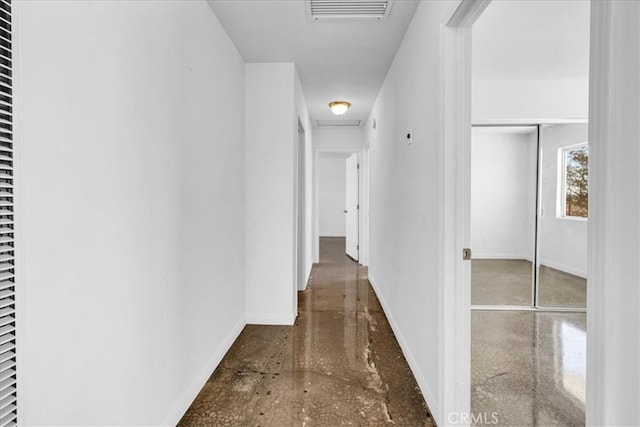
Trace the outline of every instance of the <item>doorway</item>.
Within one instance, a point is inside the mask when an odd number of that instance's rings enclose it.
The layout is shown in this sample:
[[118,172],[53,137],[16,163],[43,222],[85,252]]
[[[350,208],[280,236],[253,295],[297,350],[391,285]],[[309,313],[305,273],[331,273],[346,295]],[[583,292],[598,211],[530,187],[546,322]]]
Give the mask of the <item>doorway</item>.
[[[586,385],[586,225],[588,210],[587,176],[588,164],[587,123],[568,123],[524,126],[494,125],[473,127],[471,142],[471,242],[475,252],[471,264],[471,367],[471,413],[496,413],[503,423],[523,425],[552,424],[575,425],[584,424]],[[517,401],[513,400],[517,390],[521,391]]]
[[315,262],[322,262],[322,255],[321,244],[330,245],[334,253],[337,247],[352,260],[357,262],[361,261],[362,247],[362,217],[361,213],[363,180],[361,176],[362,168],[360,151],[331,149],[318,149],[316,153],[315,169],[316,185],[315,210],[316,225],[315,229],[316,253]]
[[[444,41],[446,51],[443,75],[445,90],[445,140],[451,144],[444,151],[445,190],[456,194],[449,200],[451,212],[460,221],[444,231],[462,254],[461,260],[470,253],[463,248],[471,247],[472,235],[471,227],[472,149],[471,124],[492,125],[533,125],[538,127],[538,137],[544,140],[547,124],[557,125],[588,117],[589,2],[482,2],[462,2],[449,22]],[[445,340],[445,351],[456,357],[445,364],[463,387],[450,389],[445,404],[471,413],[490,414],[499,407],[499,423],[520,425],[557,423],[584,424],[584,401],[575,397],[576,386],[584,393],[586,331],[584,310],[568,307],[538,307],[539,288],[534,295],[534,283],[539,284],[540,266],[535,257],[539,252],[540,243],[536,237],[535,245],[534,258],[527,267],[531,300],[528,305],[477,306],[470,311],[472,263],[456,262],[447,269],[453,290],[445,290],[445,310],[453,311],[450,324],[458,339]],[[537,66],[541,73],[568,63],[564,57],[562,61],[541,60],[541,54],[561,51],[566,36],[580,43],[579,49],[569,51],[569,56],[579,52],[585,54],[580,66],[585,76],[569,81],[540,74],[529,78],[524,74]],[[482,43],[475,30],[483,26],[496,31],[508,29],[515,34],[502,34],[498,41],[511,45],[509,49],[492,46],[483,51],[500,67],[490,70],[477,61],[476,54]],[[550,43],[547,49],[530,49],[514,46],[522,41],[539,43],[542,39]],[[485,19],[500,8],[519,9],[509,17],[493,15],[493,23]],[[575,6],[581,11],[538,10],[535,8],[558,8],[570,9]],[[476,72],[486,71],[486,80],[478,84]],[[554,367],[564,374],[553,378],[549,369]],[[504,74],[514,70],[522,74],[508,78]],[[508,363],[497,356],[512,357],[515,363]],[[577,22],[581,28],[568,31]],[[563,349],[572,349],[572,353],[562,354]],[[568,402],[574,407],[570,409],[563,405]],[[540,227],[539,217],[534,226]],[[506,54],[502,61],[494,61]],[[542,200],[536,200],[539,209]],[[468,353],[473,361],[465,358]]]

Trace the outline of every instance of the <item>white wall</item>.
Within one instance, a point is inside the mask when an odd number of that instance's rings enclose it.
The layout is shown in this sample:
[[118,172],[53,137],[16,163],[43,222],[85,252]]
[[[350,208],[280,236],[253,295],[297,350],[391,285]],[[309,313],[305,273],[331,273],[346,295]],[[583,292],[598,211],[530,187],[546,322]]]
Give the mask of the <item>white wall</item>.
[[19,408],[21,425],[175,425],[244,325],[244,153],[244,63],[205,2],[82,2],[16,2],[17,29],[19,126],[17,132],[19,187],[21,303]]
[[594,1],[592,5],[591,61],[590,140],[589,261],[587,303],[587,391],[586,424],[591,426],[604,425],[631,426],[640,424],[640,362],[640,285],[640,191],[640,96],[640,2]]
[[[369,277],[383,306],[406,357],[438,425],[447,425],[442,391],[446,380],[440,370],[444,355],[442,336],[444,330],[441,291],[441,281],[445,258],[441,233],[444,222],[444,207],[441,156],[443,148],[441,86],[440,81],[442,65],[441,37],[442,25],[446,23],[459,2],[421,2],[384,82],[365,128],[370,147]],[[408,128],[413,128],[413,145],[407,145],[404,141]],[[377,130],[370,129],[373,118],[377,123]]]
[[536,199],[536,135],[535,128],[529,128],[534,133],[514,133],[507,128],[495,128],[474,128],[472,134],[471,153],[471,246],[474,258],[523,259],[533,261],[534,242],[533,233],[535,225]]
[[[293,63],[247,63],[246,68],[245,165],[246,237],[246,307],[248,323],[293,324],[296,309],[291,296],[295,286],[295,220],[295,177],[294,162],[296,158],[297,128],[292,122],[295,115],[294,102],[294,87],[295,69]],[[273,108],[273,99],[282,99],[279,108]]]
[[514,80],[507,79],[497,80],[490,80],[474,79],[472,86],[472,119],[474,123],[486,121],[503,122],[514,119],[527,119],[531,124],[541,119],[586,119],[588,115],[588,79],[560,79]]
[[314,149],[345,149],[360,150],[363,148],[365,136],[365,132],[363,128],[359,127],[340,127],[336,128],[324,127],[322,128],[314,128]]
[[345,237],[345,216],[344,211],[345,207],[346,187],[346,158],[349,154],[337,154],[321,153],[319,160],[319,180],[318,184],[319,190],[319,225],[321,237]]
[[541,166],[541,216],[539,226],[539,263],[566,272],[583,277],[587,276],[587,221],[558,217],[558,207],[560,202],[559,187],[561,162],[558,156],[558,150],[563,147],[588,141],[588,126],[584,124],[573,124],[571,125],[548,125],[542,127],[541,136],[542,155]]
[[[248,323],[265,324],[293,324],[297,313],[297,268],[296,261],[297,245],[296,223],[297,189],[296,171],[299,117],[309,130],[310,124],[304,103],[304,97],[297,79],[294,63],[247,63],[246,69],[245,163],[246,243],[246,307]],[[273,106],[273,99],[281,100],[278,109]],[[307,171],[312,170],[309,156],[307,154]],[[305,254],[309,270],[311,265],[309,255]],[[309,138],[307,148],[311,147],[313,139]],[[304,233],[311,233],[309,227]],[[307,186],[312,185],[310,178]]]

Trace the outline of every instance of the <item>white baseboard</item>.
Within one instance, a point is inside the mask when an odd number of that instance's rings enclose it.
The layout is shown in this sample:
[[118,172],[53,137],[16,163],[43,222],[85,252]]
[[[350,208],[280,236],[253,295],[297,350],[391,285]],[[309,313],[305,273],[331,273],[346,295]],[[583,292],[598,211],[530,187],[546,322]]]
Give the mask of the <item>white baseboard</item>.
[[294,324],[296,318],[296,314],[290,313],[247,313],[246,318],[246,323],[256,325],[285,325],[290,326]]
[[164,426],[176,426],[197,396],[208,379],[213,373],[218,366],[225,355],[242,331],[246,324],[244,315],[236,324],[193,380],[176,404],[165,418],[162,424]]
[[385,315],[389,322],[395,336],[400,346],[406,360],[415,378],[429,408],[432,416],[438,425],[445,425],[446,423],[440,423],[440,417],[438,413],[439,403],[428,384],[418,364],[391,311],[370,272],[369,273],[368,279],[372,286],[381,305]]
[[494,259],[517,260],[525,260],[530,262],[534,262],[532,256],[528,254],[510,254],[480,253],[472,253],[472,259]]
[[568,266],[560,264],[550,260],[546,259],[540,259],[540,264],[548,267],[577,276],[583,278],[587,279],[587,271]]

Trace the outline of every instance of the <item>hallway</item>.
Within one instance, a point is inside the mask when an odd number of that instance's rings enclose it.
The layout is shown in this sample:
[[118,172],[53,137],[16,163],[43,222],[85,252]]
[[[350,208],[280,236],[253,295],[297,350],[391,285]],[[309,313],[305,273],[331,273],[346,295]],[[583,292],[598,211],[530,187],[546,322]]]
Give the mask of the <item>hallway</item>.
[[247,325],[178,425],[275,426],[379,425],[428,426],[433,425],[428,409],[367,278],[367,270],[344,255],[344,238],[321,238],[319,264],[314,265],[307,290],[298,294],[299,315],[293,327]]

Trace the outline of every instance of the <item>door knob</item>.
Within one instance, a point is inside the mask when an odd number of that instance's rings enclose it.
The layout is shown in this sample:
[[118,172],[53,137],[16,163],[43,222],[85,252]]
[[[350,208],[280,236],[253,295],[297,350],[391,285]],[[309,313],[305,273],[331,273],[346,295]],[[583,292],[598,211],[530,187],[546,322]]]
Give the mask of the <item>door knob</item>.
[[348,213],[348,212],[345,208],[344,213]]

